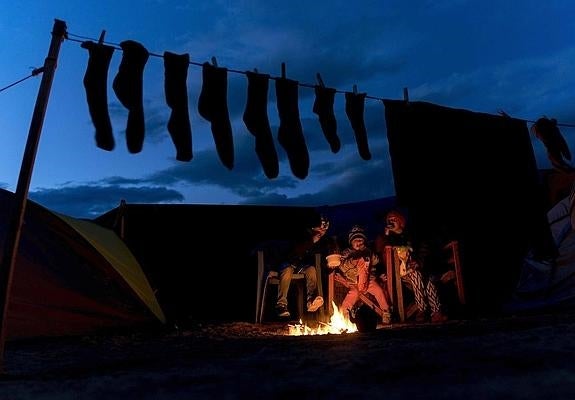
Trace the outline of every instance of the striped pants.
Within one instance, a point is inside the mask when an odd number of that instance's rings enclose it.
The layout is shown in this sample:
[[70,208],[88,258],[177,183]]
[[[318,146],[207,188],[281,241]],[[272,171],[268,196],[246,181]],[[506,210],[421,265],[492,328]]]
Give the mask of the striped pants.
[[406,274],[401,278],[403,282],[405,282],[414,293],[415,301],[420,312],[426,312],[429,308],[432,314],[441,311],[441,305],[435,284],[430,280],[428,280],[425,286],[423,276],[419,270],[409,269]]

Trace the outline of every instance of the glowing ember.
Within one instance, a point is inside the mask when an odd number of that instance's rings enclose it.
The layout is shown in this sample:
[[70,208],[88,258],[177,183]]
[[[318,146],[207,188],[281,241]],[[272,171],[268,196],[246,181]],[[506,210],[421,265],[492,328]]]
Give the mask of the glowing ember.
[[312,328],[304,324],[300,320],[299,324],[289,325],[289,330],[288,335],[292,336],[311,335],[338,334],[357,332],[357,326],[353,323],[340,312],[336,304],[332,300],[332,308],[334,311],[329,323],[322,323],[316,328]]

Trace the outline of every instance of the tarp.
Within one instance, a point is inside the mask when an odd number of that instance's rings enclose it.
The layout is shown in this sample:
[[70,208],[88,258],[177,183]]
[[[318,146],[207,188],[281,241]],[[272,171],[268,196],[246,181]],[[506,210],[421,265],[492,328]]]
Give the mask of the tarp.
[[[165,317],[145,274],[135,257],[115,232],[90,221],[77,219],[53,212],[32,201],[28,200],[22,228],[18,252],[15,261],[7,314],[7,339],[13,339],[98,333],[112,329],[147,324],[159,324],[165,322]],[[14,196],[11,192],[0,190],[0,233],[3,245],[12,208]]]
[[263,241],[289,239],[298,233],[321,213],[331,221],[327,235],[337,235],[347,238],[347,231],[355,224],[362,224],[373,236],[381,228],[376,217],[385,213],[394,203],[394,198],[383,198],[359,203],[313,207],[291,206],[251,205],[148,204],[125,204],[95,219],[97,223],[111,229],[119,229],[116,223],[123,219],[122,227],[126,243],[138,259],[154,287],[158,289],[157,296],[169,319],[236,320],[252,321],[256,299],[257,261],[253,250]]
[[523,258],[531,248],[535,248],[539,257],[554,253],[545,216],[544,193],[538,178],[538,172],[530,137],[525,121],[507,117],[445,107],[429,103],[384,100],[387,132],[398,204],[408,209],[417,235],[424,239],[431,237],[442,231],[451,237],[459,240],[462,247],[462,264],[469,309],[480,314],[497,313],[504,302],[512,296],[521,268]]

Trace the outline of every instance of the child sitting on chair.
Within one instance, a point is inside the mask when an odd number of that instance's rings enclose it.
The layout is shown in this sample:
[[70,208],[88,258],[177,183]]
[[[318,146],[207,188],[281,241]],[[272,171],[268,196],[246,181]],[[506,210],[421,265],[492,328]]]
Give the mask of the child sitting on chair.
[[380,254],[384,254],[385,245],[391,245],[396,247],[400,261],[400,277],[414,293],[418,311],[416,315],[416,321],[423,322],[428,318],[427,313],[431,312],[431,322],[443,322],[447,320],[447,316],[442,311],[442,307],[435,284],[429,279],[424,279],[421,269],[421,254],[415,254],[412,245],[411,239],[406,229],[407,223],[405,215],[398,210],[392,210],[387,213],[385,220],[386,225],[384,232],[376,237],[375,248]]
[[355,306],[360,297],[360,293],[367,293],[373,296],[383,312],[382,319],[383,324],[390,324],[390,319],[389,304],[384,290],[377,280],[376,265],[379,264],[379,257],[372,250],[367,247],[367,237],[363,228],[355,224],[348,234],[349,247],[342,252],[341,261],[339,268],[344,277],[351,283],[349,290],[344,299],[340,307],[342,314],[349,317],[350,310]]

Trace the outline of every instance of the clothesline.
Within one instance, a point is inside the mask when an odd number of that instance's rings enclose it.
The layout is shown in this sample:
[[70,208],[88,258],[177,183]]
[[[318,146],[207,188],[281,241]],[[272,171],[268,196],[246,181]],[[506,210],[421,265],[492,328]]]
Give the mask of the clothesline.
[[[71,41],[80,42],[80,43],[84,40],[91,40],[112,46],[116,49],[122,51],[122,49],[117,43],[109,42],[75,34],[68,33],[66,39]],[[367,92],[364,98],[382,101],[386,100],[385,98],[368,95]],[[575,128],[575,124],[557,122],[557,126],[568,127]],[[310,88],[313,88],[317,85],[298,82],[298,86]],[[227,68],[227,71],[240,74],[246,75],[245,71],[238,70]],[[520,118],[515,118],[526,122],[535,124],[536,120],[532,120]],[[155,53],[149,52],[149,55],[154,57],[163,58],[163,55]],[[202,66],[204,63],[190,61],[189,64],[197,66]],[[335,88],[335,93],[346,93],[347,91]],[[269,78],[273,80],[281,79],[282,78],[270,75]],[[318,72],[318,80],[321,86],[323,84],[320,76]],[[99,38],[103,40],[103,35]],[[78,39],[69,38],[71,36]],[[253,71],[257,73],[257,69]],[[354,91],[356,88],[354,84]],[[104,34],[105,30],[101,33]]]
[[[69,33],[67,40],[78,42],[82,42],[84,40],[88,40],[99,41],[96,39]],[[103,41],[100,43],[112,46],[118,50],[123,51],[119,44],[110,42]],[[237,70],[229,68],[226,68],[228,72],[246,75],[246,71]],[[305,83],[298,82],[298,86],[306,87],[310,88],[314,88],[316,85]],[[365,98],[373,99],[381,101],[385,100],[384,98],[372,96],[366,94]],[[154,57],[163,58],[164,56],[160,54],[149,52],[149,55]],[[190,61],[189,65],[202,66],[204,63]],[[276,80],[281,79],[280,77],[272,76],[270,75],[269,79]],[[335,89],[336,93],[347,93],[343,90]],[[73,39],[69,37],[72,36],[79,39]],[[257,73],[257,68],[253,71]],[[317,78],[320,80],[322,78]],[[323,82],[320,83],[323,84]]]
[[32,72],[27,76],[16,81],[2,88],[0,88],[0,92],[1,92],[10,88],[26,80],[43,72],[43,67],[39,67],[41,68],[34,68]]
[[[265,109],[267,102],[268,78],[276,81],[277,106],[280,122],[278,130],[278,140],[287,153],[293,174],[302,180],[307,176],[309,168],[309,156],[299,118],[298,86],[313,87],[316,95],[312,111],[318,116],[322,131],[333,153],[337,153],[341,145],[337,132],[337,122],[333,110],[334,95],[342,90],[324,86],[321,75],[317,73],[318,85],[301,84],[296,80],[286,78],[285,63],[281,63],[281,77],[274,77],[254,71],[241,71],[219,67],[215,57],[204,63],[190,62],[189,53],[180,54],[164,51],[163,55],[151,53],[139,42],[127,40],[117,44],[104,42],[105,30],[97,41],[84,37],[77,39],[89,53],[88,67],[84,79],[91,117],[96,127],[96,138],[98,147],[109,151],[114,148],[112,129],[107,112],[107,100],[96,86],[105,85],[107,69],[113,53],[118,46],[123,52],[122,60],[113,85],[114,91],[121,102],[129,111],[126,135],[129,152],[136,153],[142,150],[144,132],[144,119],[141,103],[141,84],[128,77],[130,74],[140,79],[149,56],[164,58],[166,99],[172,111],[168,125],[168,130],[177,149],[176,160],[189,161],[193,158],[191,144],[191,126],[189,122],[185,75],[190,64],[202,67],[202,90],[199,97],[198,108],[200,115],[211,123],[211,127],[220,160],[228,169],[232,169],[234,162],[233,139],[227,104],[227,71],[246,75],[248,80],[247,104],[243,116],[248,131],[256,137],[256,151],[269,179],[278,177],[278,162]],[[515,120],[534,123],[530,130],[547,148],[548,156],[554,167],[566,171],[574,170],[563,158],[571,159],[569,148],[559,129],[556,120],[543,117],[535,121]],[[353,130],[361,159],[370,160],[371,156],[364,119],[364,103],[367,93],[357,93],[357,86],[353,84],[353,92],[345,91],[345,112]],[[408,90],[404,88],[403,103],[409,106]],[[513,118],[502,110],[498,110],[499,115],[505,118]],[[370,96],[386,104],[393,100]],[[265,142],[266,150],[261,149]]]
[[[36,76],[42,72],[42,68],[35,68],[32,73],[4,87],[0,88],[0,93],[12,87],[17,85],[34,76]],[[92,40],[96,41],[98,40],[93,38],[72,34],[68,32],[66,39],[72,41],[81,43],[84,40]],[[557,122],[557,126],[575,128],[575,124]],[[121,47],[118,44],[104,41],[103,43],[113,46],[116,49],[122,51]],[[384,98],[373,96],[366,94],[365,98],[377,100],[381,101],[385,100]],[[313,88],[316,86],[312,84],[298,82],[298,86]],[[229,72],[241,74],[245,75],[247,72],[233,69],[227,69]],[[515,118],[525,122],[534,123],[537,121],[531,120],[520,118]],[[163,58],[163,55],[150,52],[150,56]],[[189,64],[198,66],[202,66],[202,63],[190,61]],[[338,89],[335,89],[336,93],[346,93],[346,91]],[[270,79],[277,80],[279,77],[270,76]],[[71,35],[75,38],[70,38]]]

